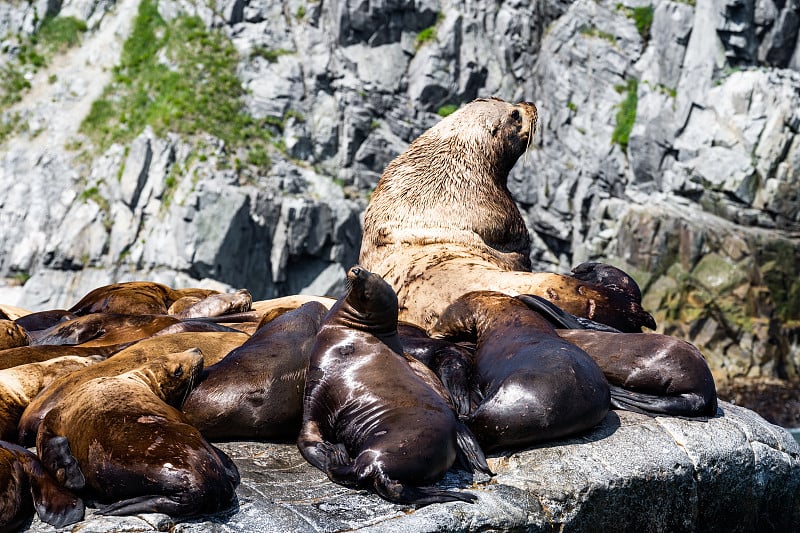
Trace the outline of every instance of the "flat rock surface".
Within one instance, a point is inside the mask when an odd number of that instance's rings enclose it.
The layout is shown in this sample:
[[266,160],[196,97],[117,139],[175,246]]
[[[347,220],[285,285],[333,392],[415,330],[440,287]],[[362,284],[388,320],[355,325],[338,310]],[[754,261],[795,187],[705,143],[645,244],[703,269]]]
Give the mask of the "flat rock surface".
[[[797,530],[800,525],[800,447],[787,431],[766,421],[751,411],[722,401],[717,417],[704,422],[671,418],[655,418],[613,410],[595,430],[578,438],[551,442],[506,456],[498,454],[489,458],[494,478],[451,469],[439,486],[476,493],[478,502],[437,504],[419,508],[393,504],[365,491],[351,490],[328,481],[325,475],[305,462],[293,444],[235,442],[218,444],[238,465],[242,479],[238,492],[238,505],[227,513],[178,522],[160,513],[117,518],[94,515],[90,505],[86,519],[68,529],[75,532],[113,531],[124,532],[167,531],[329,532],[358,530],[379,532],[402,531],[550,531],[561,528],[565,531],[702,531]],[[34,517],[28,531],[43,532],[55,530]]]

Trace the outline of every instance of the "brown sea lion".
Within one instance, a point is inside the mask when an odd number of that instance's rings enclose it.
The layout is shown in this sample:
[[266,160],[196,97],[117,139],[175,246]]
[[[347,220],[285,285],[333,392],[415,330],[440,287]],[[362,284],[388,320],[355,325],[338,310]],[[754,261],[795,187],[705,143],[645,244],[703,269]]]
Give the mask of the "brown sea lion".
[[31,344],[38,345],[58,345],[65,344],[89,347],[119,344],[143,339],[169,326],[181,322],[178,318],[166,315],[150,315],[116,314],[100,312],[85,315],[69,320],[61,322],[54,326],[34,333]]
[[55,380],[52,384],[33,399],[25,410],[20,420],[18,442],[26,446],[32,445],[39,425],[46,414],[59,401],[64,392],[86,381],[106,376],[114,376],[137,368],[151,359],[160,357],[164,354],[197,348],[204,352],[204,359],[210,364],[216,363],[231,351],[246,341],[248,337],[245,333],[208,332],[210,333],[180,333],[144,339],[120,351],[104,361]]
[[95,356],[106,358],[130,345],[131,343],[96,347],[88,347],[69,345],[50,345],[24,346],[0,351],[0,370],[14,367],[31,363],[35,363],[66,356],[88,357]]
[[609,385],[600,368],[584,351],[560,338],[549,322],[517,299],[502,293],[486,291],[474,291],[461,296],[446,308],[430,332],[433,337],[477,343],[474,358],[473,379],[480,396],[477,404],[466,421],[485,451],[514,450],[543,441],[561,438],[588,430],[602,421],[610,408]]
[[31,338],[25,328],[10,320],[0,320],[0,350],[2,350],[29,345],[31,341]]
[[304,394],[303,424],[297,441],[301,454],[313,465],[326,473],[331,480],[344,485],[370,488],[389,501],[419,505],[447,501],[475,501],[475,495],[427,486],[441,479],[460,454],[474,469],[489,473],[484,457],[472,434],[457,418],[448,403],[415,373],[402,353],[402,347],[397,334],[397,299],[391,287],[379,277],[356,265],[347,274],[348,293],[331,308],[318,334],[312,353]]
[[544,299],[529,295],[519,295],[518,299],[550,320],[554,325],[559,336],[587,352],[598,364],[611,385],[611,402],[613,407],[646,414],[688,417],[709,417],[715,415],[717,408],[717,394],[712,374],[701,352],[691,343],[665,335],[650,333],[627,333],[585,329],[586,325]]
[[30,518],[35,510],[41,520],[57,528],[61,528],[82,520],[85,512],[85,506],[81,499],[60,485],[42,466],[37,456],[26,449],[14,444],[0,441],[0,533],[19,531]]
[[[232,293],[224,293],[212,294],[204,298],[199,299],[190,306],[178,310],[177,307],[170,306],[175,316],[182,319],[204,317],[214,317],[234,313],[245,312],[250,310],[252,302],[252,298],[249,292],[245,289],[240,289]],[[187,299],[193,301],[196,297],[185,297],[181,300]]]
[[240,347],[233,350],[222,360],[204,370],[198,383],[188,395],[182,409],[190,423],[201,431],[204,436],[211,440],[244,439],[296,439],[301,421],[305,378],[312,347],[323,318],[328,310],[320,303],[312,301],[282,315],[261,328]]
[[12,442],[16,441],[18,432],[18,425],[21,415],[32,399],[43,389],[59,377],[104,360],[104,357],[94,356],[87,357],[69,356],[64,356],[41,362],[31,363],[3,370],[0,370],[0,440]]
[[258,312],[261,316],[259,324],[259,328],[282,314],[297,308],[307,302],[314,301],[320,303],[329,309],[336,303],[336,299],[322,296],[317,296],[297,294],[273,299],[255,301],[252,305],[254,312]]
[[84,491],[99,502],[110,504],[98,510],[98,514],[117,515],[157,512],[180,518],[212,513],[229,508],[235,499],[235,489],[240,480],[236,465],[222,452],[209,444],[174,405],[180,402],[202,370],[203,358],[200,350],[192,349],[181,353],[164,354],[150,360],[133,370],[116,376],[95,378],[62,392],[60,400],[45,417],[38,430],[36,446],[43,465],[66,487]]
[[654,327],[655,323],[639,302],[622,293],[560,274],[530,272],[530,237],[522,217],[507,187],[508,173],[530,144],[537,121],[537,108],[528,101],[513,105],[498,99],[477,99],[444,119],[424,133],[387,166],[371,198],[365,213],[360,258],[362,266],[384,277],[398,293],[401,319],[429,328],[447,305],[464,293],[475,290],[492,290],[511,294],[537,294],[552,301],[572,314],[596,320],[626,331],[641,331],[641,326]]
[[68,310],[78,315],[94,313],[129,314],[137,315],[152,314],[166,314],[169,307],[173,302],[185,296],[197,296],[203,298],[218,291],[200,290],[196,293],[189,291],[177,291],[163,284],[146,281],[134,281],[107,285],[99,287],[89,292]]

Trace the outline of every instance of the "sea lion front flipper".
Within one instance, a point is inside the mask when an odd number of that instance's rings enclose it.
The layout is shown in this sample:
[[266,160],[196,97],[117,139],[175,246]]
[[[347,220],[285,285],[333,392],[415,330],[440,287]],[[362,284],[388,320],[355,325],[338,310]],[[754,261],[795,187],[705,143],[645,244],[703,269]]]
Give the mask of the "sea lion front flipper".
[[82,489],[85,484],[85,478],[76,459],[72,454],[67,438],[63,436],[51,435],[42,430],[40,435],[37,439],[37,446],[42,464],[56,479],[60,484],[69,489],[76,490]]
[[436,355],[435,372],[446,389],[458,415],[463,418],[470,414],[470,396],[469,387],[472,364],[471,358],[464,349],[457,346],[448,344],[437,350]]
[[590,330],[620,333],[620,330],[611,326],[586,318],[573,315],[563,310],[551,302],[539,296],[531,294],[522,294],[515,297],[519,300],[526,304],[531,310],[535,311],[550,322],[555,329],[573,329]]
[[[708,402],[704,400],[701,394],[695,393],[685,393],[674,396],[663,396],[631,391],[618,386],[610,385],[612,406],[617,409],[627,410],[650,416],[662,416],[688,417],[694,419],[712,416],[716,409],[716,402],[711,409]],[[709,410],[714,411],[709,414]]]
[[457,443],[462,464],[467,468],[480,471],[494,477],[494,474],[489,467],[484,454],[474,435],[465,424],[459,422],[456,434]]
[[60,528],[83,520],[85,512],[85,506],[82,499],[63,488],[56,482],[37,460],[26,462],[25,468],[30,484],[30,490],[36,512],[40,519],[56,528]]
[[375,472],[373,479],[373,486],[375,491],[383,498],[390,501],[403,504],[424,505],[435,503],[440,503],[458,501],[469,503],[473,503],[478,499],[474,494],[451,491],[439,489],[432,487],[417,487],[405,485],[389,478],[382,472]]

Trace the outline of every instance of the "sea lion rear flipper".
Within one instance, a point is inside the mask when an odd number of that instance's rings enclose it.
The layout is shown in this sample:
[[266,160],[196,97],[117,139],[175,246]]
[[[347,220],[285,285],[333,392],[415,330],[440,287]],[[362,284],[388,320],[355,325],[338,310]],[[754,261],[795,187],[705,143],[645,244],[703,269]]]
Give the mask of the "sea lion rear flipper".
[[69,489],[75,490],[79,490],[83,488],[85,484],[85,479],[76,459],[72,454],[67,438],[63,436],[49,435],[44,433],[37,438],[37,446],[42,464],[56,479],[60,484]]
[[694,420],[710,416],[716,411],[716,401],[708,402],[699,393],[686,393],[674,396],[662,396],[632,391],[610,384],[612,406],[617,409],[627,410],[651,416],[661,416],[688,417]]
[[186,515],[186,505],[163,495],[144,495],[124,500],[122,500],[98,509],[95,513],[100,515],[115,516],[130,515],[142,513],[152,513],[156,512],[176,516]]
[[459,456],[465,467],[473,470],[477,470],[492,476],[494,475],[487,463],[483,452],[475,437],[466,425],[459,422],[456,435],[459,451]]
[[458,415],[463,418],[470,414],[470,397],[469,386],[472,361],[467,353],[455,345],[447,345],[437,351],[435,372],[446,389]]
[[450,491],[439,489],[432,487],[417,487],[405,485],[389,478],[381,472],[376,472],[373,478],[373,486],[376,492],[383,498],[390,501],[403,504],[424,505],[447,502],[458,501],[473,503],[477,500],[477,496],[471,493]]

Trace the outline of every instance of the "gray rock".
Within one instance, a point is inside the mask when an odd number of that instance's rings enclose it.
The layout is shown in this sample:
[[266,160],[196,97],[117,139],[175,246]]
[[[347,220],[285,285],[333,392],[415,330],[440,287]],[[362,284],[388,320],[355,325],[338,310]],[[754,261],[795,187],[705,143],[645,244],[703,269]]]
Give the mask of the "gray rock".
[[[113,527],[115,531],[332,531],[357,530],[383,533],[405,531],[473,531],[480,528],[496,531],[608,530],[623,531],[789,531],[800,527],[800,448],[788,431],[770,424],[751,411],[723,402],[718,416],[706,421],[654,418],[613,410],[597,428],[581,437],[542,444],[520,452],[488,458],[494,478],[452,469],[438,485],[471,493],[479,497],[475,504],[458,503],[436,504],[416,509],[386,502],[374,494],[333,484],[319,471],[304,461],[294,445],[240,442],[218,444],[238,466],[243,481],[237,491],[239,505],[228,513],[175,523],[164,515],[112,518],[88,514],[86,520],[76,525],[74,531],[96,531]],[[36,519],[29,530],[36,532],[53,530]]]

